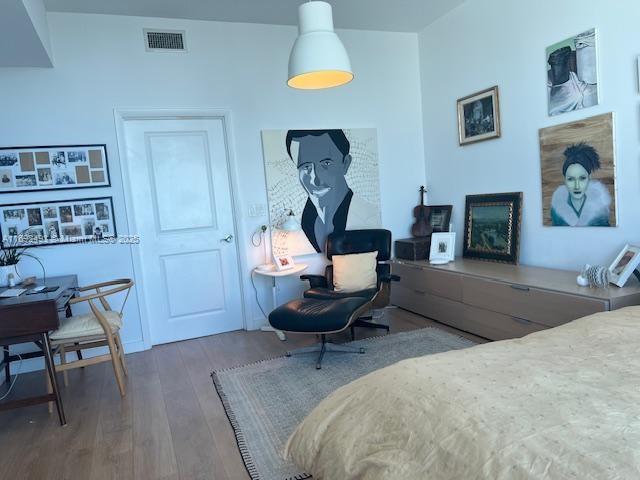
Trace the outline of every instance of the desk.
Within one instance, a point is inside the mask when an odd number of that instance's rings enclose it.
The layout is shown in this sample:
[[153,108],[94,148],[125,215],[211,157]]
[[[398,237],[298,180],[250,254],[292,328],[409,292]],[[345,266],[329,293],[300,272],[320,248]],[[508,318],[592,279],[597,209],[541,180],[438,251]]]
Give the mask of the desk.
[[[7,346],[22,343],[34,342],[42,349],[42,353],[35,352],[22,355],[23,359],[44,355],[46,368],[51,382],[53,393],[4,403],[0,403],[0,411],[25,406],[48,402],[55,401],[61,425],[65,425],[66,421],[53,366],[53,358],[49,338],[49,332],[55,330],[59,327],[59,314],[67,310],[69,299],[74,296],[77,285],[77,275],[64,276],[47,278],[46,282],[39,281],[37,285],[45,285],[49,287],[57,286],[59,288],[54,292],[29,295],[24,293],[18,297],[8,298],[0,298],[0,345]],[[18,360],[16,355],[8,355],[5,350],[4,364],[7,374],[10,361]]]

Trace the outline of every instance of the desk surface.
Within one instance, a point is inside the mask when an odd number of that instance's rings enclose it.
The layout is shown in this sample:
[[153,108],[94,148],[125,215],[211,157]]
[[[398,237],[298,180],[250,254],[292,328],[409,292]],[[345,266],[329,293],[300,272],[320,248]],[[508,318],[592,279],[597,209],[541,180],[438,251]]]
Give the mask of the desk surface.
[[[58,286],[59,287],[56,291],[48,293],[43,293],[27,295],[26,292],[17,297],[4,298],[0,298],[0,309],[11,306],[22,305],[27,305],[33,303],[48,301],[56,301],[68,289],[77,287],[77,275],[66,275],[64,276],[48,277],[44,283],[42,279],[37,279],[36,284],[26,287],[22,287],[18,285],[13,288],[27,288],[27,291],[34,287],[44,285],[48,287]],[[6,288],[0,288],[0,292],[6,290]]]

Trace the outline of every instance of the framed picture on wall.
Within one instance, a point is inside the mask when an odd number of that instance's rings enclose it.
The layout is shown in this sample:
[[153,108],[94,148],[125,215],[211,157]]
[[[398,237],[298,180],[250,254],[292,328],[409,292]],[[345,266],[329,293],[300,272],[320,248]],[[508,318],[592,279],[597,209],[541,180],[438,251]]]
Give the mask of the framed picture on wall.
[[598,86],[597,37],[595,28],[586,31],[550,46],[546,49],[547,67],[548,114],[552,116],[598,105],[599,101]]
[[459,136],[459,144],[464,145],[500,137],[501,133],[500,125],[499,98],[498,87],[495,86],[462,98],[457,101],[457,112]]
[[117,235],[112,197],[101,197],[61,201],[12,204],[0,206],[0,246],[36,246],[75,243],[92,240],[116,239]]
[[540,144],[543,214],[543,222],[544,226],[563,227],[615,227],[617,223],[616,178],[615,171],[614,126],[613,112],[541,129],[539,133]]
[[27,147],[6,147],[0,148],[0,193],[30,192],[35,191],[58,190],[110,186],[110,180],[106,144],[98,145],[78,145]]
[[465,215],[465,223],[463,253],[463,257],[516,264],[518,263],[519,252],[520,227],[523,192],[510,193],[489,194],[481,195],[470,195],[466,196]]

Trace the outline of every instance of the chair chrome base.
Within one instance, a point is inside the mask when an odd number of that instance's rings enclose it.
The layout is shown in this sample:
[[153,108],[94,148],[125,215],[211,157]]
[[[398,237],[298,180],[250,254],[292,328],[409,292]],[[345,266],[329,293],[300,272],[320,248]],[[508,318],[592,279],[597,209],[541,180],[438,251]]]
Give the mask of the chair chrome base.
[[326,334],[321,334],[321,342],[311,346],[301,348],[291,352],[286,353],[287,358],[293,355],[320,352],[316,364],[316,369],[321,369],[321,365],[325,352],[354,353],[365,354],[365,349],[361,347],[353,347],[346,345],[341,345],[328,342],[327,343]]

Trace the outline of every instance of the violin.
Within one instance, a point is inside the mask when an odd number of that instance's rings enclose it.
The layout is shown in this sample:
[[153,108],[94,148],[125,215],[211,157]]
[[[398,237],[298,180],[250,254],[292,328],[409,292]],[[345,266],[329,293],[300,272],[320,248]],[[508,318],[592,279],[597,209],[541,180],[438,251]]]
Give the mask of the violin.
[[430,207],[424,205],[424,195],[426,192],[425,186],[420,186],[420,204],[413,209],[413,214],[416,220],[411,228],[411,232],[414,237],[428,237],[433,233],[433,229],[429,222]]

